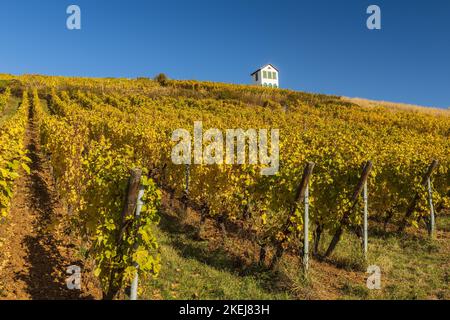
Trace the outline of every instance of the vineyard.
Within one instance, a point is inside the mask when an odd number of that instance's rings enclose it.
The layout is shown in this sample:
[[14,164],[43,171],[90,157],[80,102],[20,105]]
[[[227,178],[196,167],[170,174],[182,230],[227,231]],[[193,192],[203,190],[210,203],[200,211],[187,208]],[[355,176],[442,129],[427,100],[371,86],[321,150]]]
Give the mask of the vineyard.
[[[336,258],[346,246],[360,247],[363,240],[363,215],[362,176],[367,173],[364,182],[368,195],[369,237],[372,226],[387,239],[416,236],[442,254],[441,267],[449,266],[450,152],[450,114],[447,110],[398,108],[379,105],[362,106],[339,97],[267,88],[190,81],[64,78],[38,76],[2,77],[0,92],[0,116],[14,98],[21,100],[13,115],[0,122],[0,205],[3,226],[9,221],[15,182],[22,175],[30,174],[30,159],[24,141],[27,129],[32,123],[43,157],[48,163],[50,172],[65,213],[62,219],[64,233],[74,238],[84,265],[92,265],[91,272],[103,299],[123,298],[138,271],[140,281],[159,287],[167,272],[161,245],[168,237],[161,232],[174,229],[169,222],[176,218],[177,223],[190,222],[192,243],[220,243],[223,247],[231,240],[253,268],[254,273],[265,274],[272,272],[288,261],[296,269],[301,270],[298,260],[305,259],[305,238],[312,243],[310,281],[314,281],[314,265],[344,269]],[[232,129],[280,129],[279,172],[273,175],[261,175],[262,164],[178,165],[172,161],[171,154],[176,143],[171,134],[180,127],[193,133],[195,121],[202,121],[203,128]],[[307,186],[308,224],[305,230],[305,166],[314,163]],[[438,272],[440,295],[448,298],[448,274]],[[132,198],[133,180],[142,193],[140,215],[135,217],[136,197]],[[369,257],[358,257],[359,268],[371,262],[371,239],[369,238]],[[434,216],[429,215],[431,204],[438,230],[434,231]],[[307,276],[297,271],[298,278]],[[205,138],[203,147],[209,146]]]

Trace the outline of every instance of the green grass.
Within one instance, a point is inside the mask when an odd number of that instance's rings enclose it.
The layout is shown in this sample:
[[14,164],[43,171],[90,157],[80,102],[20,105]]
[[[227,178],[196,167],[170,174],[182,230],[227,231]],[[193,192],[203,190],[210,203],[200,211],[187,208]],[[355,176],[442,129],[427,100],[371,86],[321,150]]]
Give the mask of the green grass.
[[223,250],[209,251],[207,242],[194,240],[186,234],[171,234],[158,229],[157,234],[161,248],[162,270],[158,278],[150,280],[144,289],[143,299],[292,299],[288,292],[278,292],[270,287],[271,281],[270,272],[259,272],[255,275],[249,274],[245,275],[233,268],[234,262]]
[[380,266],[382,274],[385,274],[385,282],[383,288],[383,298],[390,299],[428,299],[441,298],[450,299],[448,276],[450,255],[448,241],[445,243],[441,240],[433,242],[427,239],[406,236],[401,238],[393,236],[384,239],[375,239],[372,245],[372,249],[368,260],[373,264]]
[[437,216],[436,221],[436,229],[439,230],[443,231],[450,232],[450,214],[446,214],[448,215],[443,215]]
[[347,282],[342,285],[341,289],[342,295],[342,299],[350,300],[363,299],[369,299],[370,295],[370,290],[364,285],[359,283],[355,283]]
[[12,97],[9,102],[6,106],[2,113],[1,111],[0,114],[0,126],[12,116],[13,116],[17,109],[20,101],[20,99],[16,97]]
[[378,265],[381,271],[382,290],[368,290],[364,283],[352,283],[346,282],[341,286],[342,299],[450,299],[450,238],[448,234],[444,234],[443,227],[448,225],[450,217],[441,217],[438,227],[439,234],[436,240],[430,240],[426,231],[422,230],[412,233],[399,235],[372,227],[369,242],[369,250],[367,263],[360,253],[360,244],[356,238],[346,233],[331,259],[336,266],[349,270],[358,271],[364,273],[368,265]]
[[[239,250],[232,250],[239,245],[234,238],[225,240],[221,246],[211,245],[212,241],[204,241],[194,240],[195,228],[191,225],[182,223],[178,218],[165,216],[156,231],[161,246],[162,268],[158,278],[145,281],[141,298],[146,299],[379,299],[450,299],[450,239],[448,234],[442,231],[442,226],[448,226],[450,217],[442,217],[437,221],[440,232],[436,240],[429,240],[424,230],[400,236],[394,233],[385,232],[372,226],[370,230],[368,261],[363,257],[359,240],[354,236],[346,232],[330,259],[326,261],[312,260],[308,279],[303,278],[297,257],[288,256],[282,259],[275,271],[260,268],[256,264],[245,265],[244,258],[239,256]],[[366,285],[367,265],[378,265],[381,269],[381,290],[369,290]],[[322,253],[332,236],[325,235],[321,248]]]
[[45,99],[40,99],[41,106],[44,112],[44,113],[49,114],[49,110],[47,100]]

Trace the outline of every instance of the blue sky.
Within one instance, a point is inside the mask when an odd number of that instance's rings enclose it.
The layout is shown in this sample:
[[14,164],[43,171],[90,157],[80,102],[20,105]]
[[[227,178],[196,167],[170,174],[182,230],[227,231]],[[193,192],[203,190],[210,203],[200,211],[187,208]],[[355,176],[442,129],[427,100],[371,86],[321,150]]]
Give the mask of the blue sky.
[[[74,0],[70,1],[0,0],[0,73],[36,73],[54,75],[113,77],[153,76],[161,71],[176,79],[194,79],[246,84],[250,82],[249,74],[261,65],[272,63],[280,69],[280,85],[285,88],[311,92],[342,95],[441,107],[450,107],[450,1],[446,0],[372,0],[292,0],[163,0]],[[82,31],[69,31],[66,27],[66,7],[71,4],[80,5],[82,12]],[[370,31],[366,27],[366,8],[372,4],[380,5],[382,12],[382,29]]]

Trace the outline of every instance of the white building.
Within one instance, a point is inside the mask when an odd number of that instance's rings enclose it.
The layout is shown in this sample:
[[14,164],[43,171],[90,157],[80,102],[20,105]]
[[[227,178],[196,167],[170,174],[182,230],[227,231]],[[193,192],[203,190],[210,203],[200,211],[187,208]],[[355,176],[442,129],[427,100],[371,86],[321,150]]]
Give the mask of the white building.
[[278,88],[279,86],[279,72],[277,68],[270,64],[269,64],[257,70],[251,74],[254,86],[255,85],[267,87]]

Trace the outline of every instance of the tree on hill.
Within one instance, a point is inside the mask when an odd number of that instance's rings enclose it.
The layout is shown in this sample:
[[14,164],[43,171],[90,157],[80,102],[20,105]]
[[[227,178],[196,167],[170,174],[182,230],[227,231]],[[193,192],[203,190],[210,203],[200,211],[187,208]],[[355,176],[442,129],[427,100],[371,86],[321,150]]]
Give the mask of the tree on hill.
[[163,73],[159,73],[154,79],[156,81],[162,86],[168,85],[167,84],[167,83],[169,79],[167,75]]

